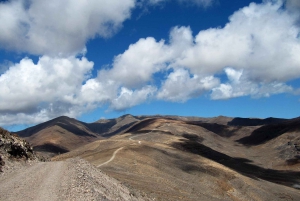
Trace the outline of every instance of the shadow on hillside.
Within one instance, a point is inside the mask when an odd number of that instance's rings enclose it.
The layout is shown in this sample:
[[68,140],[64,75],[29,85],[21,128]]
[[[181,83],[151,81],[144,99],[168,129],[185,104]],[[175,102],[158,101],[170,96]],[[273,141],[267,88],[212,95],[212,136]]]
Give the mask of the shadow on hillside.
[[295,132],[295,131],[299,132],[300,130],[300,120],[298,119],[293,119],[293,120],[278,124],[274,124],[263,126],[253,131],[251,135],[238,140],[236,141],[240,143],[247,146],[259,145],[278,137],[288,132]]
[[26,129],[22,131],[17,132],[15,133],[21,137],[28,137],[41,131],[49,127],[55,126],[55,125],[60,127],[67,131],[76,135],[83,136],[95,137],[95,136],[79,128],[80,126],[84,126],[84,123],[67,117],[59,117],[54,119],[43,123]]
[[107,122],[103,123],[94,122],[96,123],[85,123],[85,126],[89,128],[92,131],[96,133],[101,134],[108,132],[117,122],[115,119],[112,119]]
[[54,144],[48,143],[46,143],[46,144],[33,147],[34,149],[34,151],[41,152],[50,152],[56,154],[62,154],[67,152],[70,151],[66,149]]
[[237,131],[241,129],[241,127],[239,126],[234,127],[234,130],[233,128],[229,129],[230,128],[229,126],[213,123],[204,123],[195,121],[191,121],[189,122],[185,122],[188,124],[202,127],[222,137],[224,137],[228,138],[236,134]]
[[203,139],[197,137],[199,136],[186,134],[183,136],[187,139],[182,140],[181,142],[177,142],[173,143],[173,147],[178,149],[202,156],[209,159],[219,163],[223,165],[240,173],[241,174],[254,179],[261,179],[291,187],[295,184],[300,184],[300,172],[288,171],[282,171],[270,169],[266,169],[249,163],[253,162],[244,158],[237,158],[231,157],[227,155],[216,151],[202,144]]
[[111,120],[110,122],[104,123],[95,123],[87,124],[87,127],[94,132],[99,134],[103,137],[110,137],[123,132],[123,131],[127,129],[135,123],[137,122],[132,122],[124,125],[119,128],[116,130],[112,132],[110,132],[110,130],[113,126],[117,124],[117,121],[115,120]]
[[73,123],[65,122],[58,122],[56,125],[60,127],[69,132],[79,136],[86,136],[95,138],[97,137],[93,135],[80,129],[75,125],[71,124]]
[[127,133],[132,132],[136,132],[146,127],[147,127],[152,124],[156,121],[158,120],[155,118],[151,119],[149,119],[143,120],[138,123],[130,128],[126,131]]
[[228,125],[233,126],[259,126],[273,124],[281,123],[287,120],[287,119],[274,118],[258,119],[242,118],[236,117],[238,118],[234,118],[232,121],[228,122]]
[[134,135],[138,135],[155,133],[163,134],[168,135],[174,135],[172,132],[159,130],[141,130],[137,131],[131,133]]

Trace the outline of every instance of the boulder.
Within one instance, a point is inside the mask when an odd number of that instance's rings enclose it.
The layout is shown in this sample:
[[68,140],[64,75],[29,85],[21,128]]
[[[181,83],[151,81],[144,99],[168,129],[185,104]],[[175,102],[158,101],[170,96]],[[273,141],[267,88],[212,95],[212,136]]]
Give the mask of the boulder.
[[11,133],[4,129],[0,128],[0,171],[2,171],[2,168],[5,164],[5,160],[34,160],[38,159],[37,155],[33,152],[33,147],[26,141],[20,138],[16,135]]

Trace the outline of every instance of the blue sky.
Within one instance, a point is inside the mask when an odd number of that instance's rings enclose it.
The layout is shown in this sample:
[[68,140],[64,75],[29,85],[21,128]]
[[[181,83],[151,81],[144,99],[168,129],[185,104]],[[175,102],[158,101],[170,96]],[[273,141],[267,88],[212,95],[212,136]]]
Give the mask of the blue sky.
[[0,126],[12,130],[18,130],[63,115],[74,117],[87,122],[92,122],[102,118],[114,118],[127,113],[135,115],[153,115],[157,114],[210,117],[222,115],[236,117],[276,117],[291,118],[299,116],[300,72],[300,2],[296,0],[267,0],[261,1],[239,0],[122,0],[61,1],[21,0],[0,1],[0,99]]

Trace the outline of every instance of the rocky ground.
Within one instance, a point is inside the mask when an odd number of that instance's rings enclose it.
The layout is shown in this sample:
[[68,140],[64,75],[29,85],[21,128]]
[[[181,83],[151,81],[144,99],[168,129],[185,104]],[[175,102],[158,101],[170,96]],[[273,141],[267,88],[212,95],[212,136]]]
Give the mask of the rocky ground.
[[53,161],[43,162],[42,158],[35,154],[29,143],[12,134],[5,130],[0,128],[0,200],[10,201],[19,200],[27,201],[40,200],[46,201],[65,200],[81,201],[86,200],[101,200],[105,201],[130,200],[134,201],[145,200],[150,200],[135,190],[131,190],[115,179],[111,178],[89,163],[81,159],[75,158],[64,161]]
[[22,139],[15,135],[13,135],[9,132],[1,128],[0,129],[0,172],[2,172],[6,164],[6,169],[10,168],[8,167],[13,167],[15,163],[23,163],[27,161],[35,161],[42,160],[42,157],[40,157],[33,152],[33,149],[31,145],[26,141]]
[[2,172],[0,176],[0,200],[12,201],[17,200],[29,201],[36,200],[41,200],[45,201],[49,200],[53,201],[58,200],[72,200],[76,201],[93,200],[113,201],[122,200],[136,201],[145,200],[150,200],[143,195],[131,190],[115,179],[111,178],[89,163],[80,159],[71,159],[66,161],[46,162],[29,162],[18,169],[12,169]]

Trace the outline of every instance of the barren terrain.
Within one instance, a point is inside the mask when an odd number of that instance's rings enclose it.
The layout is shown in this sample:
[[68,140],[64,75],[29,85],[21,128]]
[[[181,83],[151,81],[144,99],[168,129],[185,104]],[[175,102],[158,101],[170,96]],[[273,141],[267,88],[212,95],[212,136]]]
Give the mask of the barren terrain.
[[[150,118],[138,122],[120,134],[105,140],[96,141],[68,153],[55,157],[54,160],[61,160],[78,156],[83,158],[98,167],[109,175],[160,200],[238,200],[300,200],[299,190],[294,189],[300,184],[299,164],[287,165],[285,158],[275,161],[271,154],[276,155],[278,149],[261,145],[254,147],[244,145],[237,141],[250,135],[261,126],[239,127],[209,124],[162,118]],[[269,152],[261,153],[261,150],[269,150]],[[280,142],[281,146],[288,142]]]
[[[1,200],[15,199],[13,193],[8,193],[10,188],[16,188],[17,195],[24,194],[24,199],[43,200],[134,200],[185,200],[189,201],[200,200],[300,200],[300,152],[299,148],[300,136],[300,118],[290,119],[292,120],[271,118],[265,119],[251,119],[223,117],[208,118],[165,116],[137,116],[125,115],[117,119],[103,120],[88,124],[64,117],[56,119],[18,133],[25,136],[29,141],[43,145],[55,141],[55,148],[67,147],[64,154],[53,152],[53,147],[43,146],[43,155],[53,154],[52,162],[42,163],[37,163],[9,172],[4,172],[0,186]],[[87,140],[86,136],[91,137],[91,143]],[[39,151],[39,146],[33,147]]]
[[39,201],[72,200],[76,200],[80,201],[85,200],[109,200],[113,201],[118,200],[122,201],[125,200],[148,200],[148,199],[139,195],[134,196],[132,192],[118,181],[110,177],[103,173],[98,169],[83,160],[75,159],[70,160],[54,162],[46,162],[28,163],[22,168],[14,171],[2,173],[0,185],[0,200],[12,201],[19,200],[30,201],[34,200]]

